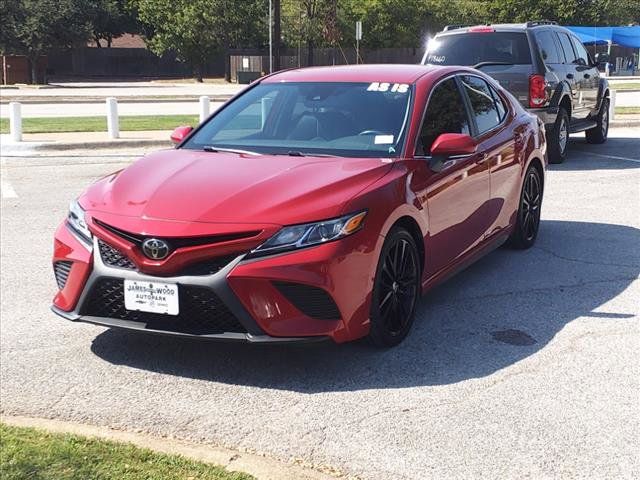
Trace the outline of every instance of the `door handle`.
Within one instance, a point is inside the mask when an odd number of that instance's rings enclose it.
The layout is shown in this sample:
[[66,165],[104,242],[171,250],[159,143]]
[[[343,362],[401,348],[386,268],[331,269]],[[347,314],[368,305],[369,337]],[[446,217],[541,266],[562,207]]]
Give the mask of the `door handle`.
[[574,77],[575,76],[571,73],[568,73],[566,76],[567,79],[573,79]]

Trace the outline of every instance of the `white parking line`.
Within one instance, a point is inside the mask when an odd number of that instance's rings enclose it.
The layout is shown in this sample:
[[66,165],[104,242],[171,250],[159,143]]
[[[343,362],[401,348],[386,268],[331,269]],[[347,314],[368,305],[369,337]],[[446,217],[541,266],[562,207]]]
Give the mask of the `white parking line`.
[[9,181],[2,178],[1,180],[0,178],[0,183],[1,197],[4,198],[17,198],[18,196],[13,187]]
[[583,151],[582,152],[587,154],[604,158],[614,159],[621,160],[629,161],[637,163],[640,163],[640,159],[636,159],[625,157],[609,155],[595,153],[591,152]]

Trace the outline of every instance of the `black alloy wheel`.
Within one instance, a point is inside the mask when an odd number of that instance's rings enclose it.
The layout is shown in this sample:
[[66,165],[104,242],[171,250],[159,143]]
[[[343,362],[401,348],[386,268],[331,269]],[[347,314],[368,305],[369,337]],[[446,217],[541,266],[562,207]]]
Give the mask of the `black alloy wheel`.
[[374,345],[382,347],[389,347],[399,344],[407,335],[413,323],[416,304],[420,293],[420,277],[421,271],[418,252],[414,239],[406,230],[399,228],[391,230],[384,243],[378,265],[374,286],[371,310],[371,326],[369,338]]
[[537,168],[530,166],[526,173],[523,185],[518,213],[516,226],[510,238],[510,242],[515,248],[525,249],[531,247],[535,242],[539,229],[542,197],[543,193],[541,176]]

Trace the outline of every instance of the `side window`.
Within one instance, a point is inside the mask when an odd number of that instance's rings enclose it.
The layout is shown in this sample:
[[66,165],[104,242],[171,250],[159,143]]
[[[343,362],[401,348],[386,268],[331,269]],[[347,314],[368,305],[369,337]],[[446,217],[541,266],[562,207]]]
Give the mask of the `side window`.
[[572,36],[573,45],[575,49],[577,56],[577,60],[580,65],[586,66],[590,65],[589,56],[587,51],[581,42],[576,38]]
[[558,37],[560,41],[561,46],[564,53],[565,63],[570,64],[574,63],[576,61],[577,57],[572,46],[572,43],[569,37],[564,33],[558,33]]
[[542,56],[544,63],[549,64],[557,64],[562,63],[560,59],[552,32],[547,30],[535,33],[535,36],[540,53]]
[[427,106],[423,123],[416,149],[416,155],[421,156],[430,154],[431,145],[440,134],[447,133],[459,133],[470,134],[468,119],[463,99],[454,78],[450,78],[442,82],[433,90]]
[[498,93],[493,87],[489,86],[493,97],[495,102],[499,117],[500,123],[505,119],[507,111],[506,105]]
[[464,75],[460,77],[464,88],[470,101],[472,110],[472,114],[475,118],[479,135],[494,128],[501,123],[501,119],[489,86],[483,79],[473,76]]

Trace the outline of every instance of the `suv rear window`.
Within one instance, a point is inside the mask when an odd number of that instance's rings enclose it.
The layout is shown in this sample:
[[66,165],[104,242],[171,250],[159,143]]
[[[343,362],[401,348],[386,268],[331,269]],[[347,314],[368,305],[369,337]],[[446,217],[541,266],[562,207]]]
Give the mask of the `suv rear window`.
[[528,40],[525,33],[511,32],[482,32],[480,33],[466,33],[452,34],[439,36],[429,42],[424,63],[438,65],[458,65],[471,66],[483,62],[494,62],[514,64],[531,64],[531,58]]

